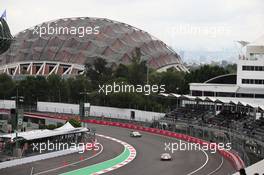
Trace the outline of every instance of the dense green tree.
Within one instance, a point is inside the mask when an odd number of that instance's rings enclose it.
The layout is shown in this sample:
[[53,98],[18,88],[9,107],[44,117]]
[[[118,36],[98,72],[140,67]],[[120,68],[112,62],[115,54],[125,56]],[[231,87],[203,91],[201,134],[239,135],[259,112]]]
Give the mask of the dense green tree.
[[100,84],[104,84],[107,80],[111,79],[112,75],[112,69],[110,65],[107,65],[107,63],[105,60],[105,59],[99,57],[94,60],[93,64],[87,63],[85,65],[85,71],[86,77],[88,77],[91,81],[94,88],[98,88],[99,83]]
[[3,99],[9,98],[11,95],[11,94],[15,87],[15,83],[13,82],[11,77],[5,74],[0,74],[0,98]]
[[185,73],[184,72],[180,72],[176,70],[170,70],[168,71],[159,73],[155,72],[153,72],[150,76],[150,83],[152,84],[165,85],[165,89],[167,93],[179,93],[184,85],[185,81],[184,80]]
[[62,92],[61,93],[62,87],[61,89],[62,81],[62,80],[60,76],[53,74],[49,76],[48,75],[47,82],[49,91],[48,92],[49,101],[55,102],[58,101],[56,102],[61,102]]
[[74,78],[69,78],[67,81],[69,93],[70,102],[77,103],[79,103],[81,99],[82,97],[83,99],[83,94],[81,93],[85,93],[92,92],[92,89],[91,84],[85,76],[81,75]]
[[48,86],[47,79],[45,77],[41,76],[37,76],[35,79],[35,89],[36,87],[35,94],[36,100],[41,101],[46,101],[48,98],[48,91],[49,87]]
[[224,68],[230,73],[234,73],[234,75],[237,71],[237,65],[235,64],[229,64]]
[[117,67],[117,68],[114,74],[114,76],[120,78],[120,77],[125,78],[127,79],[128,77],[129,69],[128,71],[128,66],[121,64]]
[[36,99],[36,94],[38,93],[38,89],[36,87],[37,83],[36,85],[35,77],[31,76],[27,77],[26,78],[26,79],[21,81],[18,85],[18,95],[23,96],[24,98],[24,103],[31,105],[33,104]]
[[188,74],[186,74],[185,78],[187,82],[200,83],[210,79],[217,76],[222,75],[229,73],[225,68],[218,66],[204,65],[199,68],[200,69],[193,70]]
[[134,85],[142,85],[146,83],[147,77],[147,73],[148,67],[147,69],[146,61],[142,60],[141,56],[141,52],[139,48],[136,48],[134,55],[133,53],[132,63],[127,66],[128,68],[128,82],[129,82]]
[[68,122],[74,127],[81,127],[81,122],[73,118],[71,119],[69,119]]

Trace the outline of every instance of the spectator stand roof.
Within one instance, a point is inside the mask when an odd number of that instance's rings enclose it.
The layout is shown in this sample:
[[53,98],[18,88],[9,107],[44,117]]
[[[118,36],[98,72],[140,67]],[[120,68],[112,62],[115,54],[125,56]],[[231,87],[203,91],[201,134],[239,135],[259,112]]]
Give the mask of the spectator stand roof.
[[164,97],[168,97],[184,99],[192,101],[202,101],[207,102],[220,103],[238,105],[244,106],[261,109],[263,112],[264,110],[264,100],[262,99],[248,98],[244,98],[226,97],[213,97],[201,96],[197,96],[183,95],[172,93],[168,94],[164,93],[160,93],[159,95]]
[[[67,123],[60,127],[56,129],[52,130],[45,129],[43,130],[34,130],[30,131],[22,132],[17,133],[17,137],[20,138],[22,138],[26,140],[34,140],[44,138],[52,137],[62,135],[72,134],[77,133],[87,132],[90,131],[86,128],[81,127],[77,128],[74,128],[68,121]],[[9,138],[12,142],[16,137],[16,133],[13,133],[9,134],[1,135],[0,138]]]

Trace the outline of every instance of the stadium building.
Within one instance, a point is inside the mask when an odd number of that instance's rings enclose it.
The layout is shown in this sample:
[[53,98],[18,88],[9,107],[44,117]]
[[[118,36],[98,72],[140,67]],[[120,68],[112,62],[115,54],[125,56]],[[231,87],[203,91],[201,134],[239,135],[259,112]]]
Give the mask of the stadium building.
[[79,18],[67,18],[46,22],[25,30],[16,35],[10,47],[5,53],[0,56],[0,73],[6,73],[13,76],[26,75],[49,75],[53,73],[60,75],[76,75],[84,73],[84,63],[91,63],[97,58],[104,58],[107,62],[116,65],[121,64],[129,64],[132,58],[136,48],[140,48],[142,59],[147,61],[148,66],[158,71],[162,71],[172,67],[180,71],[188,71],[182,62],[180,56],[164,43],[148,33],[144,31],[124,23],[119,22],[103,18],[97,18],[81,17]]

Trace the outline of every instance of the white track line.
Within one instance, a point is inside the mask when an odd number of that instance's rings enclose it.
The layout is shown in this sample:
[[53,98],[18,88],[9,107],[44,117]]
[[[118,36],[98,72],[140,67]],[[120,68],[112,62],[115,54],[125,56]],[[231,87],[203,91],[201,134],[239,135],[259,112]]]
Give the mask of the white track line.
[[99,143],[100,147],[101,145],[101,150],[97,153],[92,156],[82,160],[75,162],[71,163],[67,165],[62,166],[48,170],[40,172],[39,172],[33,175],[38,175],[53,171],[57,170],[70,166],[72,166],[79,163],[93,158],[97,156],[103,152],[103,145]]
[[[204,154],[206,158],[206,160],[204,164],[200,167],[189,173],[186,175],[191,175],[195,173],[205,167],[208,162],[209,158],[208,159],[208,154],[202,149],[201,149],[197,146],[195,145],[196,148],[198,148],[198,150],[202,151]],[[151,135],[156,135],[158,136],[167,138],[172,139],[179,141],[186,142],[184,143],[189,143],[191,142],[187,142],[183,140],[172,137],[161,135],[154,133],[147,132],[143,131],[140,131],[146,133],[147,133]]]
[[[209,160],[209,157],[207,153],[202,149],[198,148],[199,150],[203,152],[206,158],[206,160],[204,164],[202,166],[195,170],[187,174],[187,175],[191,175],[197,172],[203,168],[205,167]],[[167,138],[174,139],[178,141],[181,141],[186,143],[190,143],[191,142],[187,142],[183,140],[172,137],[161,135],[155,133],[151,133],[143,131],[140,132],[144,132],[147,133],[151,135],[155,135]],[[206,175],[211,175],[219,170],[222,166],[224,161],[223,156],[222,157],[219,153],[219,156],[221,156],[221,162],[219,166],[214,170],[208,174]],[[196,144],[195,147],[197,148]]]
[[221,162],[219,166],[213,171],[206,175],[211,175],[218,171],[222,166],[224,161],[224,159],[222,155],[221,158]]
[[137,153],[135,148],[126,142],[120,140],[112,137],[99,134],[95,134],[103,138],[109,139],[113,141],[117,142],[123,145],[124,147],[124,149],[128,149],[130,153],[127,159],[120,163],[118,163],[118,164],[106,169],[100,171],[92,174],[93,175],[97,175],[102,174],[115,170],[124,166],[132,161],[136,158]]
[[[202,166],[195,170],[187,174],[187,175],[191,175],[197,172],[203,168],[205,167],[208,162],[209,158],[208,159],[208,154],[202,149],[199,148],[199,150],[201,150],[204,154],[206,156],[206,160],[204,164]],[[188,141],[187,143],[189,143]]]

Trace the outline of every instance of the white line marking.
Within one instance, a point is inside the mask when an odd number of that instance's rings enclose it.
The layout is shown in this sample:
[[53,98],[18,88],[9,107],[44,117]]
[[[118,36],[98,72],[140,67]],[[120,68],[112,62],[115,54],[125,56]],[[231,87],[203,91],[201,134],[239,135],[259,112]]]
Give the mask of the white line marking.
[[93,158],[97,156],[103,152],[103,145],[99,143],[99,144],[101,147],[102,148],[99,152],[92,156],[82,160],[75,162],[72,163],[64,166],[62,166],[48,170],[44,171],[34,174],[34,175],[38,175],[53,171],[58,170],[64,168],[68,166],[72,166],[79,163]]
[[33,168],[32,166],[30,175],[33,175],[34,166]]
[[[115,141],[123,145],[124,147],[124,149],[129,149],[129,155],[127,159],[126,159],[122,162],[116,165],[115,165],[112,167],[102,170],[92,174],[93,175],[103,174],[107,172],[112,171],[114,170],[122,167],[134,160],[136,156],[136,149],[134,147],[127,143],[112,137],[103,135],[97,133],[96,135],[101,137],[103,138],[107,138],[111,140]],[[131,151],[135,152],[133,156]],[[114,157],[113,159],[115,159]],[[112,160],[111,158],[110,160]]]
[[[209,158],[208,159],[208,154],[203,150],[199,148],[199,147],[195,145],[196,148],[198,148],[198,150],[202,151],[204,154],[206,158],[206,160],[204,164],[202,166],[195,170],[187,174],[187,175],[191,175],[195,173],[205,167],[208,162]],[[183,140],[175,138],[176,137],[172,137],[161,135],[154,133],[147,132],[143,131],[140,131],[146,133],[147,133],[151,135],[156,135],[162,137],[173,139],[178,140],[176,141],[181,141],[186,143],[190,143],[191,142],[187,142]]]
[[202,149],[198,149],[200,150],[204,153],[206,157],[206,161],[205,162],[202,166],[195,170],[187,174],[187,175],[191,175],[195,173],[205,167],[208,162],[209,158],[208,159],[208,154]]
[[223,155],[222,157],[220,154],[221,158],[221,162],[219,166],[213,171],[206,175],[211,175],[218,171],[222,166],[224,161]]

